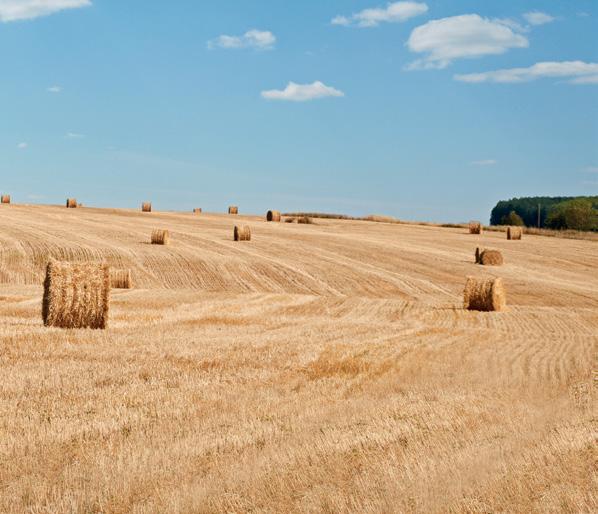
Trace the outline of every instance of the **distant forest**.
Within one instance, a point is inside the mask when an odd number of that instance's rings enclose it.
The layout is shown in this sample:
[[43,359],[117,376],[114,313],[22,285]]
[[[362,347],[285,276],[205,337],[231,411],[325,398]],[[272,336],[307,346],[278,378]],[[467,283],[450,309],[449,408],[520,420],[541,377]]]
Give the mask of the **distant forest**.
[[532,227],[537,227],[539,222],[540,228],[584,230],[598,231],[598,195],[589,197],[533,197],[515,198],[505,201],[499,201],[496,206],[492,209],[490,221],[491,225],[522,225]]

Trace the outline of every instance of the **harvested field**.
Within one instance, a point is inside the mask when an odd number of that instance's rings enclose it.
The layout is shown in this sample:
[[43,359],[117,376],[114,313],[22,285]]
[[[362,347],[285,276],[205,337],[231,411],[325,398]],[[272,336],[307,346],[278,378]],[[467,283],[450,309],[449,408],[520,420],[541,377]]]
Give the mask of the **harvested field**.
[[[592,512],[598,503],[596,385],[598,334],[598,247],[596,242],[531,235],[514,244],[500,232],[485,232],[475,239],[463,229],[320,218],[317,225],[267,223],[262,216],[239,216],[238,224],[251,224],[252,244],[234,243],[228,215],[173,213],[87,208],[66,213],[64,207],[15,205],[0,212],[0,512],[423,512]],[[100,262],[134,273],[135,289],[112,290],[109,327],[103,331],[44,328],[41,313],[45,268],[50,257],[69,262]],[[463,293],[466,277],[501,278],[508,293],[508,309],[503,312],[464,311]],[[506,259],[501,267],[478,266],[471,259],[476,246],[498,249]],[[148,243],[148,234],[158,225],[176,233],[176,244],[157,248]]]

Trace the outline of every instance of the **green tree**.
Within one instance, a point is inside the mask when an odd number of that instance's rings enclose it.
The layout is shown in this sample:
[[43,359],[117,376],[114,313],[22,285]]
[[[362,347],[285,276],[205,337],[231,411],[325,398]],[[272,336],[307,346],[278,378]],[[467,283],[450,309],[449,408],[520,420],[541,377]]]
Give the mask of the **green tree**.
[[502,217],[500,221],[500,225],[521,226],[525,226],[524,222],[521,216],[519,216],[513,209],[510,213]]
[[559,204],[552,209],[547,217],[546,224],[549,228],[558,229],[567,229],[587,231],[598,229],[598,210],[594,208],[591,201],[583,199],[576,199]]

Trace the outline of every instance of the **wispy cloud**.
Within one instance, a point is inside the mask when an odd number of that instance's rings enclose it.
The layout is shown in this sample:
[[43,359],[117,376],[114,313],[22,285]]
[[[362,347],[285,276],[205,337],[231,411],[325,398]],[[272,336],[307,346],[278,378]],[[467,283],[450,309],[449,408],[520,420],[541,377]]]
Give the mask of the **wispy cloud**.
[[497,161],[493,159],[485,159],[487,160],[482,160],[472,161],[471,163],[472,165],[481,166],[489,166],[497,164]]
[[65,136],[66,138],[71,139],[81,139],[85,137],[83,134],[81,134],[73,132],[67,132]]
[[62,10],[92,6],[91,0],[0,0],[0,21],[5,22],[10,22],[20,20],[33,19],[42,16],[46,16]]
[[424,58],[407,65],[407,69],[437,69],[444,68],[451,64],[454,60],[462,58],[476,58],[481,56],[502,54],[513,48],[525,48],[529,46],[528,39],[521,34],[515,32],[511,23],[507,23],[503,20],[491,20],[475,14],[468,14],[430,21],[414,29],[407,42],[408,48],[415,53],[427,54]]
[[226,49],[233,49],[250,48],[266,50],[273,48],[276,42],[276,37],[272,32],[253,29],[240,36],[221,35],[218,37],[209,41],[207,45],[209,49],[221,48]]
[[28,146],[29,145],[25,142],[22,142],[17,145],[17,148],[22,150],[27,148]]
[[302,85],[290,81],[284,90],[270,90],[264,91],[260,94],[264,99],[271,100],[277,100],[301,102],[330,97],[343,97],[344,93],[319,81],[309,84]]
[[334,25],[365,27],[375,27],[384,22],[393,23],[405,21],[413,17],[423,14],[428,11],[428,6],[424,3],[409,1],[390,2],[385,8],[369,8],[353,14],[349,16],[339,15],[330,21]]
[[587,173],[598,173],[598,166],[589,166],[585,168],[582,170]]
[[537,11],[528,12],[523,14],[523,18],[529,23],[534,26],[542,25],[553,22],[556,18],[543,12]]
[[519,83],[528,82],[543,78],[569,78],[569,83],[576,84],[594,84],[598,83],[598,63],[586,63],[582,61],[564,61],[560,62],[540,62],[526,68],[515,68],[467,74],[455,75],[454,79],[462,82],[475,83],[491,82],[500,83]]
[[62,92],[62,87],[57,85],[55,85],[48,88],[47,89],[48,92],[56,94]]

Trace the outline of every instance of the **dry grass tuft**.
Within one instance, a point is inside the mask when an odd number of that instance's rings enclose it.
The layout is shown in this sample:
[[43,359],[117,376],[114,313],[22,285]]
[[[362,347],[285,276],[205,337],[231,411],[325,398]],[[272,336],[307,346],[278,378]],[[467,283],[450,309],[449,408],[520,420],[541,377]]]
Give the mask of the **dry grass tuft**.
[[251,234],[250,227],[246,225],[242,226],[235,226],[234,229],[234,241],[250,241],[251,239]]
[[151,244],[160,245],[168,245],[170,242],[170,234],[168,230],[154,229],[151,235]]
[[142,205],[141,210],[142,208],[142,212],[152,212],[152,206],[151,202],[143,202]]
[[0,201],[1,204],[9,204],[11,203],[11,199],[10,195],[2,195]]
[[78,204],[75,198],[67,198],[66,203],[66,207],[69,208],[77,208],[78,206]]
[[510,240],[521,240],[522,238],[523,229],[520,227],[508,227],[507,232],[507,239]]
[[468,277],[464,292],[464,308],[468,310],[487,311],[502,311],[506,306],[506,294],[502,283],[502,279],[498,278],[492,279],[478,279],[474,277]]
[[269,222],[280,222],[281,220],[281,212],[277,211],[270,210],[267,212],[266,219]]
[[476,221],[471,221],[469,224],[469,233],[472,234],[482,234],[483,230],[482,224],[480,222]]
[[42,306],[42,317],[45,326],[76,329],[81,328],[103,329],[107,327],[109,310],[110,294],[110,271],[108,266],[104,264],[76,263],[61,262],[52,260],[47,265]]
[[228,210],[228,214],[237,215],[238,213],[238,207],[236,206],[229,206]]
[[132,289],[133,287],[132,273],[130,269],[125,269],[117,270],[111,269],[110,276],[111,287],[115,289]]
[[483,250],[479,257],[479,264],[484,265],[497,266],[501,266],[504,262],[503,257],[500,251],[496,250]]

